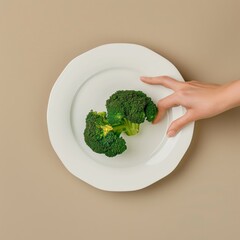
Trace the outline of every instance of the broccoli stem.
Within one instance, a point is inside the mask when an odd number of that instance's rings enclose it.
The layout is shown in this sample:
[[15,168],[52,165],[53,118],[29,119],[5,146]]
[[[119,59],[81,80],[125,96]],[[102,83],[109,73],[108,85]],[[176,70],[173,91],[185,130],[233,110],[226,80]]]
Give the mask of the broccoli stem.
[[114,131],[116,133],[120,136],[122,132],[125,132],[128,136],[132,136],[137,134],[139,132],[139,128],[140,124],[136,123],[132,123],[132,122],[124,118],[123,120],[124,120],[122,124],[118,125],[112,126],[108,124],[100,126],[97,126],[103,130],[103,135],[106,136],[110,131]]
[[139,131],[139,126],[140,124],[130,122],[129,120],[125,119],[124,118],[124,123],[120,125],[114,126],[113,125],[113,130],[118,133],[121,134],[121,132],[125,132],[128,136],[132,136],[138,133]]
[[124,119],[126,128],[125,131],[125,133],[129,136],[131,136],[137,134],[139,131],[139,124],[135,123],[133,123],[130,121],[126,119]]

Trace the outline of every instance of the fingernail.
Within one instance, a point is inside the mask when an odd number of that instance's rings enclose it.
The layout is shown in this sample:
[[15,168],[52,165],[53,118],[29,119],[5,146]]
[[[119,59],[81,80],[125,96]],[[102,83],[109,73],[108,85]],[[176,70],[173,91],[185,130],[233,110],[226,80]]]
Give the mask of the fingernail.
[[171,130],[167,132],[167,136],[170,137],[174,137],[176,135],[176,131],[172,130]]
[[142,77],[141,75],[140,80],[144,80],[148,77],[143,76]]

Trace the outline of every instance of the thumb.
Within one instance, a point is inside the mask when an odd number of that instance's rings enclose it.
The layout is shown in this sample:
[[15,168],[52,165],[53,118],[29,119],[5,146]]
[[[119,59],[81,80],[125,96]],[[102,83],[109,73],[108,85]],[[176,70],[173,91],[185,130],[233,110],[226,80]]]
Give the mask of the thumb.
[[173,137],[189,123],[193,121],[194,121],[193,116],[190,110],[188,110],[185,114],[172,122],[168,129],[167,133],[168,137]]

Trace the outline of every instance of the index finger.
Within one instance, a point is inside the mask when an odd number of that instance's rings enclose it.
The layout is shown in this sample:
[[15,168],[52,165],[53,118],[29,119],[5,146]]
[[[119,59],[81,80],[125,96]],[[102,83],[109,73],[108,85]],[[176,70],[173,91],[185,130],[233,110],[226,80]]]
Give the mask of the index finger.
[[169,88],[175,91],[181,88],[183,83],[179,81],[168,76],[159,76],[157,77],[140,77],[140,79],[144,82],[148,84],[161,85],[165,87]]

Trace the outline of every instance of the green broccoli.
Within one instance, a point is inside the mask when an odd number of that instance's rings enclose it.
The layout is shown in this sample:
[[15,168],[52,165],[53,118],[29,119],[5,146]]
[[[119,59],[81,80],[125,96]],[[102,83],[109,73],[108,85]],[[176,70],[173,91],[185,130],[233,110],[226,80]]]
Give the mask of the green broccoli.
[[151,98],[141,91],[127,90],[121,90],[114,93],[106,102],[106,106],[108,114],[107,117],[108,121],[112,126],[121,124],[126,121],[131,123],[135,123],[134,127],[139,129],[139,125],[147,119],[147,121],[152,122],[156,116],[158,110],[156,106],[151,99]]
[[86,119],[86,127],[84,131],[84,138],[86,143],[94,152],[99,153],[103,153],[107,156],[109,157],[113,157],[117,155],[118,154],[120,154],[126,150],[126,144],[125,140],[121,137],[120,136],[122,129],[120,126],[114,127],[108,124],[105,112],[99,112],[90,111],[87,116]]
[[151,99],[147,95],[140,91],[128,90],[122,90],[114,93],[106,102],[107,113],[105,112],[95,112],[91,110],[88,114],[86,118],[86,127],[84,131],[84,138],[86,143],[94,152],[98,153],[102,153],[109,157],[113,157],[124,152],[127,148],[125,140],[120,136],[123,132],[130,136],[134,135],[138,133],[140,124],[146,120],[150,122],[154,119],[158,111],[156,106]]

